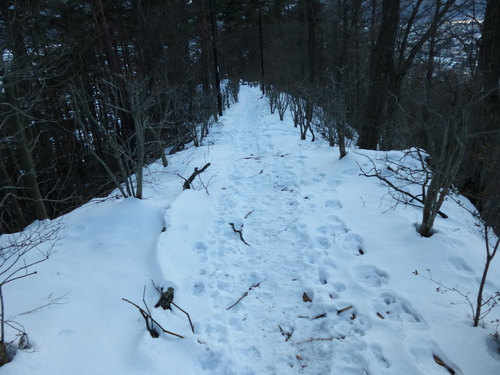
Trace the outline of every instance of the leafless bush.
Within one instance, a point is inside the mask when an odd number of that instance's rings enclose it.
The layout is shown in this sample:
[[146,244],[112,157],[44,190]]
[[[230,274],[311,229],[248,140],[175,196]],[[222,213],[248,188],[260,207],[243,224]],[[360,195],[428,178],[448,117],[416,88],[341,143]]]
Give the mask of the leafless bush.
[[61,227],[60,221],[45,221],[32,224],[32,226],[21,232],[0,237],[0,367],[9,361],[7,354],[7,344],[5,330],[6,325],[14,328],[20,335],[25,346],[27,337],[25,331],[14,327],[14,323],[6,320],[5,316],[5,302],[3,292],[4,286],[14,281],[33,275],[37,273],[33,268],[36,265],[49,259],[49,257],[55,253],[55,249],[60,239],[59,234]]

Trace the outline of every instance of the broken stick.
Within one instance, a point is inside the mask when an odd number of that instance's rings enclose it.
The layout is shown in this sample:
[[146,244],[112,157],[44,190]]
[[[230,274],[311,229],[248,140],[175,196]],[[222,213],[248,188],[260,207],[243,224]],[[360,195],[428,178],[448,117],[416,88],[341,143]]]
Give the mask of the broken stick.
[[205,171],[210,165],[210,163],[208,163],[200,170],[199,171],[197,167],[194,168],[194,171],[191,176],[187,179],[178,174],[178,176],[184,179],[185,181],[183,185],[183,190],[190,189],[191,189],[191,185],[194,180],[196,177],[197,176]]
[[228,310],[232,308],[239,303],[242,299],[248,295],[248,291],[250,291],[255,288],[259,286],[260,284],[260,282],[252,286],[232,305],[229,307],[225,309]]
[[124,298],[121,299],[131,304],[137,308],[138,308],[141,314],[144,318],[146,321],[146,323],[148,330],[153,338],[157,338],[157,333],[153,328],[149,326],[149,319],[157,325],[162,331],[166,333],[180,338],[184,338],[184,337],[175,333],[166,330],[155,320],[151,317],[151,315],[144,310],[139,306],[132,302]]
[[[229,223],[229,224],[232,228],[234,232],[238,233],[242,242],[249,246],[250,246],[244,239],[242,233],[242,229],[238,230],[237,231],[234,225],[234,223]],[[240,227],[243,228],[243,227],[244,226]]]

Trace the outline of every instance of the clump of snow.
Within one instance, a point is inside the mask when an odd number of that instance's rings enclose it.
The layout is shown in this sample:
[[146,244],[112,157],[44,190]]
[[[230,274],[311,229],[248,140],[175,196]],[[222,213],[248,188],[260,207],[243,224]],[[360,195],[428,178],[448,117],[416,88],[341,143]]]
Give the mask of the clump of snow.
[[[368,171],[381,155],[371,151],[353,150],[340,161],[337,150],[322,142],[301,141],[291,119],[269,114],[267,102],[256,88],[242,86],[239,101],[221,117],[222,126],[214,127],[202,147],[188,149],[170,157],[167,169],[157,163],[147,167],[144,199],[98,199],[64,216],[57,253],[36,267],[37,274],[6,285],[4,291],[6,317],[21,323],[29,335],[32,351],[17,350],[12,362],[0,368],[0,374],[18,375],[57,374],[215,374],[219,375],[304,374],[374,375],[379,374],[450,374],[435,358],[458,374],[497,374],[500,368],[500,354],[496,352],[490,336],[496,329],[490,321],[500,318],[500,307],[492,311],[481,328],[472,328],[470,306],[456,292],[438,293],[436,284],[416,275],[414,271],[475,297],[486,251],[477,221],[464,207],[449,199],[442,208],[449,219],[436,218],[435,235],[422,239],[414,229],[422,214],[418,207],[397,205],[378,180],[360,176],[360,166]],[[182,335],[183,339],[164,333],[154,340],[147,331],[139,310],[121,299],[125,298],[144,308],[142,294],[154,318],[166,330]],[[174,287],[176,304],[189,313],[195,328],[193,334],[185,314],[173,306],[172,310],[154,309],[160,295],[151,282],[161,288]],[[500,291],[499,259],[492,261],[486,293]],[[209,161],[212,165],[194,181],[195,189],[183,191],[180,175],[186,177]],[[62,295],[61,303],[21,315]],[[404,154],[394,151],[386,157],[399,161]],[[15,332],[7,329],[8,339],[15,339]]]

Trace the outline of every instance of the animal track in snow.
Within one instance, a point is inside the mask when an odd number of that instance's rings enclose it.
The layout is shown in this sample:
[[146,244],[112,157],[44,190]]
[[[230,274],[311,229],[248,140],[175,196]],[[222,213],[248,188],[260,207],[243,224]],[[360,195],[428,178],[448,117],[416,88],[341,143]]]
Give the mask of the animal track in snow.
[[344,249],[352,254],[357,256],[366,254],[366,251],[364,245],[364,240],[359,234],[350,232],[346,235],[344,239],[343,245]]
[[328,271],[325,268],[321,267],[319,268],[318,269],[318,278],[320,283],[322,284],[326,284],[328,283],[329,275]]
[[343,283],[339,282],[335,282],[337,283],[333,283],[332,286],[336,292],[340,293],[346,290],[346,286]]
[[313,177],[312,180],[312,181],[317,182],[321,182],[324,178],[326,175],[323,173],[319,173],[319,174]]
[[340,219],[337,215],[329,215],[326,217],[326,221],[330,224],[329,225],[335,232],[335,234],[343,234],[349,232],[350,230],[347,226],[344,221]]
[[81,224],[82,225],[78,225],[70,229],[69,234],[70,236],[74,236],[82,234],[86,229],[85,225]]
[[338,210],[343,208],[343,206],[341,202],[339,200],[335,199],[330,199],[325,201],[325,207],[335,209],[333,210]]
[[376,298],[372,299],[372,306],[374,313],[381,317],[390,321],[417,323],[420,323],[424,320],[414,311],[409,302],[391,291],[385,290],[387,291],[381,291]]
[[330,180],[326,183],[328,186],[335,187],[339,186],[342,182],[342,180]]
[[203,295],[205,292],[205,284],[201,281],[196,281],[194,284],[193,291],[193,295],[198,297]]
[[315,243],[319,246],[324,249],[329,249],[331,246],[330,242],[327,237],[322,236],[320,237],[316,237],[314,240]]
[[196,242],[193,247],[193,251],[199,255],[199,261],[203,263],[207,261],[208,257],[207,256],[207,251],[208,247],[202,242]]
[[336,188],[343,182],[340,180],[330,180],[326,182],[326,187],[323,188],[322,191],[328,193],[336,192],[337,191]]
[[381,349],[380,345],[376,344],[370,344],[369,347],[376,360],[376,363],[381,367],[386,369],[390,367],[390,363],[389,362],[384,356]]
[[358,266],[352,269],[351,272],[355,279],[361,284],[371,287],[379,287],[383,284],[386,284],[388,280],[388,274],[375,266],[364,265],[362,266]]
[[305,263],[314,264],[316,264],[321,255],[318,251],[310,250],[304,254],[304,258],[303,259]]
[[342,170],[340,173],[340,174],[348,176],[356,174],[359,170],[360,169],[354,168],[350,168],[348,169]]
[[207,249],[207,246],[202,242],[196,242],[193,247],[193,250],[198,254],[202,254],[206,253]]
[[307,210],[308,208],[309,212],[315,212],[316,210],[316,205],[315,205],[312,203],[308,203],[307,206]]
[[473,269],[468,265],[464,259],[459,257],[453,256],[454,257],[449,257],[448,260],[453,268],[459,272],[473,275]]

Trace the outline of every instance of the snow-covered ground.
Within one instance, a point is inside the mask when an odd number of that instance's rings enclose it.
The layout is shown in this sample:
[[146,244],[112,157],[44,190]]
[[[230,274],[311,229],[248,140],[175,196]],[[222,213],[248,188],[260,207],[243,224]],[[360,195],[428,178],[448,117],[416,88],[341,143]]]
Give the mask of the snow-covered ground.
[[[354,149],[340,161],[337,150],[321,142],[301,141],[289,117],[282,122],[269,112],[267,101],[257,89],[242,85],[239,103],[231,106],[200,148],[192,147],[169,157],[170,166],[152,165],[147,168],[145,199],[97,199],[63,217],[58,250],[49,260],[34,267],[38,274],[12,282],[4,287],[6,317],[21,324],[29,335],[31,350],[17,350],[12,362],[0,368],[0,374],[16,375],[163,374],[215,374],[219,375],[326,374],[351,375],[403,374],[428,375],[438,374],[489,375],[500,374],[500,357],[490,337],[497,327],[491,321],[500,318],[500,307],[487,316],[484,327],[472,328],[470,307],[457,292],[438,293],[438,285],[421,276],[430,277],[475,299],[485,257],[484,241],[476,220],[467,210],[450,199],[442,209],[450,218],[436,220],[436,233],[430,238],[421,238],[414,229],[422,214],[419,208],[395,204],[378,180],[360,176],[359,166],[371,168],[368,157],[400,158],[401,152],[384,154]],[[122,297],[146,309],[142,301],[145,286],[145,300],[155,320],[165,329],[185,337],[180,338],[161,332],[159,338],[151,338],[140,311]],[[161,288],[174,287],[176,304],[189,313],[195,328],[192,334],[187,316],[174,306],[172,311],[154,307],[160,296],[151,281]],[[494,259],[486,289],[487,294],[500,290],[500,259]],[[194,182],[195,189],[182,191],[183,179],[208,162],[212,164]],[[15,339],[15,332],[7,328],[7,340]],[[33,311],[59,297],[54,304]],[[438,357],[450,370],[436,363]]]

